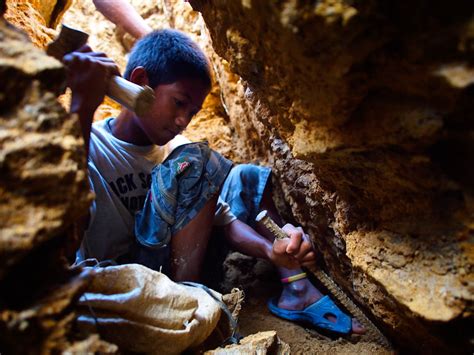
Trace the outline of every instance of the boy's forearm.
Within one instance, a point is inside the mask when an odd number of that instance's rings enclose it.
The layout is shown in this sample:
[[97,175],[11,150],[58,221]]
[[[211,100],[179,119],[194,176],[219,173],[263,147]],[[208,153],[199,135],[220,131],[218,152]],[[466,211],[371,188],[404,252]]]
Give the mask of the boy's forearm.
[[236,220],[224,227],[226,239],[234,249],[246,255],[258,258],[262,258],[267,260],[271,260],[272,248],[272,243],[259,234],[249,226],[238,220]]
[[153,30],[147,25],[145,21],[135,9],[133,6],[126,1],[122,0],[93,0],[96,7],[103,15],[113,23],[123,28],[123,29],[134,37],[138,39],[144,36]]
[[95,109],[89,108],[74,102],[74,98],[71,103],[71,113],[76,113],[78,116],[80,124],[86,152],[86,157],[88,156],[89,150],[89,146],[91,130]]
[[88,153],[90,134],[94,113],[103,101],[108,87],[111,76],[119,74],[116,64],[108,58],[102,53],[92,52],[90,48],[86,45],[73,52],[69,53],[63,58],[63,62],[68,69],[67,84],[72,91],[70,112],[78,114],[86,149]]

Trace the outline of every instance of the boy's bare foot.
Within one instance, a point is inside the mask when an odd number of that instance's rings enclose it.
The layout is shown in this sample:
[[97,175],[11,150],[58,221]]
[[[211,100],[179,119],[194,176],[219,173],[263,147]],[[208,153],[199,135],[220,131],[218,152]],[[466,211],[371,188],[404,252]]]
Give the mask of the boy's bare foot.
[[[278,301],[278,307],[289,310],[301,310],[316,302],[323,297],[323,294],[311,284],[307,278],[303,279],[286,284],[284,284],[282,292]],[[352,333],[359,334],[364,334],[366,331],[357,319],[352,318]],[[336,323],[336,318],[333,316],[328,316],[327,319],[332,322]]]

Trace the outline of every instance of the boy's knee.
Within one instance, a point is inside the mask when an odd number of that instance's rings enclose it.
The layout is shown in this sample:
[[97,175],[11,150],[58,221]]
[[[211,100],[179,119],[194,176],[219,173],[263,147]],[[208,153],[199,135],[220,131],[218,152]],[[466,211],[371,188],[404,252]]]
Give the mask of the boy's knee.
[[[241,186],[255,186],[256,182],[258,183],[262,180],[262,176],[267,176],[270,172],[270,168],[256,165],[252,164],[240,164],[233,167],[226,180],[226,184],[230,185]],[[264,180],[265,184],[267,181],[265,178]]]
[[144,207],[145,211],[149,206],[153,210],[155,218],[166,223],[173,235],[191,221],[212,198],[217,198],[217,194],[231,166],[231,162],[212,150],[205,143],[190,143],[175,149],[165,161],[154,169],[152,173],[152,182],[150,192]]
[[233,168],[229,174],[228,179],[235,180],[233,179],[238,179],[244,182],[249,181],[251,181],[257,177],[258,177],[259,171],[257,166],[250,164],[239,164]]

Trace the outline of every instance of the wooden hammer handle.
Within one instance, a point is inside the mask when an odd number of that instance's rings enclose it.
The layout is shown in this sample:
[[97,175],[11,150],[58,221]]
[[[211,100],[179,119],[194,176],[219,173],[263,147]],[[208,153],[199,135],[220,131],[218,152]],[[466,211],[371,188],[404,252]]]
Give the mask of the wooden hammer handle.
[[107,96],[140,116],[148,112],[153,104],[155,97],[153,89],[148,86],[140,86],[129,81],[119,76],[113,76],[111,77],[107,91]]

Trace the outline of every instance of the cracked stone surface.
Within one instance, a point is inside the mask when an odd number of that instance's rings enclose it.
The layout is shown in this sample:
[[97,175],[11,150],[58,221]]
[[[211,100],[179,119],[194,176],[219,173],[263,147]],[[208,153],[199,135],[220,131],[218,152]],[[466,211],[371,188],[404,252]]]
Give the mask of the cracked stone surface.
[[336,280],[375,316],[384,330],[403,347],[414,349],[447,349],[468,347],[470,335],[465,327],[472,323],[473,279],[473,238],[472,177],[473,127],[471,121],[473,72],[469,64],[473,53],[472,4],[465,0],[449,8],[441,2],[416,1],[388,4],[377,2],[354,2],[331,0],[315,2],[285,1],[276,3],[252,1],[223,2],[192,0],[193,9],[201,12],[211,36],[213,47],[222,60],[216,59],[217,75],[230,121],[247,143],[257,136],[259,144],[250,150],[249,159],[260,159],[272,164],[296,220],[311,234],[328,270]]
[[89,280],[89,275],[68,269],[68,258],[78,245],[73,233],[73,222],[86,213],[92,197],[88,187],[84,144],[76,116],[68,114],[56,98],[64,90],[65,72],[61,63],[49,57],[30,42],[24,34],[0,17],[0,70],[2,77],[0,88],[0,301],[0,353],[40,353],[45,354],[65,352],[69,350],[115,352],[116,347],[101,340],[96,336],[82,338],[71,331],[74,317],[71,307],[82,293]]

